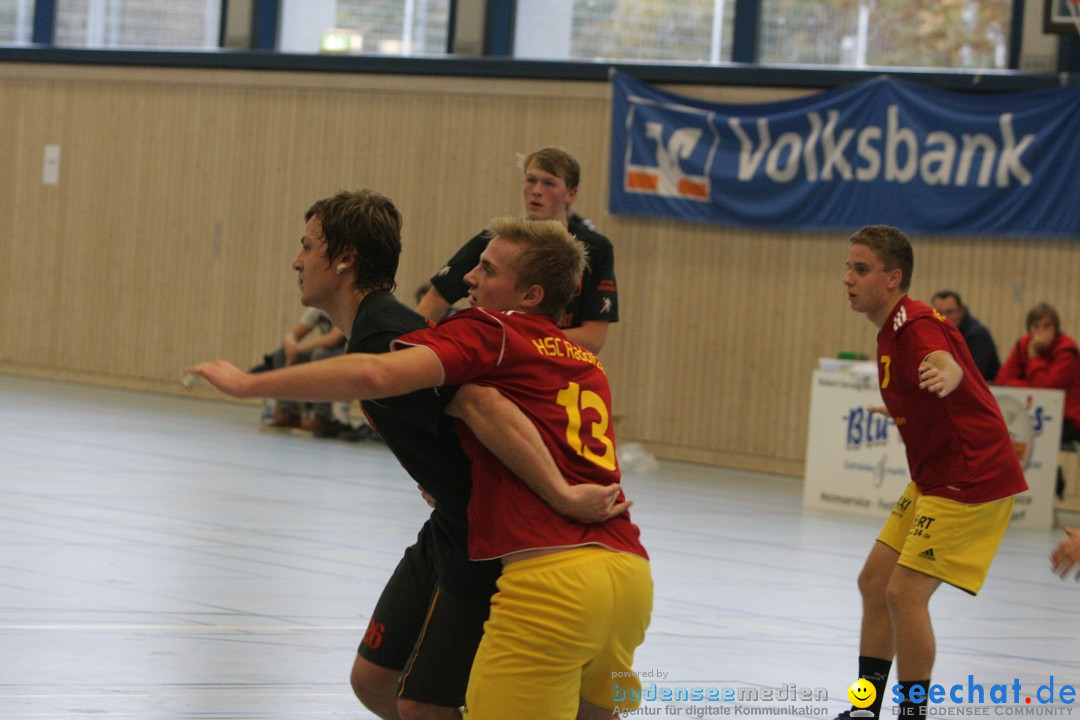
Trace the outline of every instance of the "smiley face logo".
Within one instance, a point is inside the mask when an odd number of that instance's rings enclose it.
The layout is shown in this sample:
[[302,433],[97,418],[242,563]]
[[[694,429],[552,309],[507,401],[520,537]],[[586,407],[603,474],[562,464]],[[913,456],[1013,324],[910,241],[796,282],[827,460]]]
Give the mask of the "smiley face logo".
[[871,705],[874,701],[876,697],[876,689],[872,683],[865,679],[860,678],[849,687],[848,692],[848,697],[855,708],[865,708]]

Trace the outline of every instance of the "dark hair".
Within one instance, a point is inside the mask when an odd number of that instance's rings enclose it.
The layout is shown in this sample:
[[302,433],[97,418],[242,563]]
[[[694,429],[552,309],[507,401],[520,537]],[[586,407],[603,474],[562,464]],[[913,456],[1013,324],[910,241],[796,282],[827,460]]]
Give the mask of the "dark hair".
[[551,220],[526,220],[515,218],[499,218],[491,221],[489,235],[522,246],[514,267],[517,277],[516,287],[523,290],[535,284],[543,288],[543,297],[536,309],[536,313],[559,319],[577,291],[587,259],[584,245],[559,222]]
[[963,307],[964,305],[960,295],[954,291],[945,289],[947,290],[940,290],[933,294],[930,300],[945,299],[954,299],[959,306]]
[[522,169],[525,173],[534,166],[563,180],[568,190],[572,190],[578,186],[580,179],[580,167],[576,159],[560,147],[546,147],[528,154],[522,161]]
[[342,191],[331,197],[316,201],[305,214],[305,221],[315,217],[320,221],[327,246],[326,256],[329,266],[351,254],[356,255],[353,264],[354,287],[361,291],[376,290],[394,291],[396,284],[395,277],[401,253],[401,233],[402,217],[390,199],[372,190],[364,189],[355,191]]
[[849,241],[851,245],[859,244],[870,248],[882,263],[885,270],[890,271],[899,268],[902,273],[899,289],[907,292],[910,286],[914,263],[912,246],[908,237],[899,228],[883,225],[872,225],[861,228],[853,234]]
[[1055,334],[1060,333],[1060,318],[1055,308],[1046,302],[1039,302],[1028,311],[1025,328],[1029,331],[1036,322],[1045,318],[1049,318],[1054,326]]

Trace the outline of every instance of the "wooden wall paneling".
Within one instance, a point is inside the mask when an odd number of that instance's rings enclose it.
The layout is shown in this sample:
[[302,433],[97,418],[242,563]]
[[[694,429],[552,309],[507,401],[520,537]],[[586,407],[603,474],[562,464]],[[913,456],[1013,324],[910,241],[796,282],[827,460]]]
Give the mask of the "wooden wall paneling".
[[0,363],[11,361],[7,351],[13,344],[17,319],[14,314],[14,291],[16,252],[24,259],[31,253],[34,243],[32,238],[21,238],[17,235],[14,210],[18,183],[15,182],[19,128],[16,113],[9,111],[13,93],[9,82],[0,77],[0,177],[4,180],[5,192],[0,193],[0,231],[4,238],[0,242]]
[[[62,142],[61,125],[66,108],[63,96],[55,91],[55,83],[48,81],[23,83],[11,81],[4,84],[5,114],[12,118],[13,134],[5,136],[5,142],[12,142],[12,174],[5,190],[12,200],[12,239],[23,241],[11,248],[13,264],[20,270],[9,275],[9,299],[5,309],[6,325],[9,329],[7,350],[1,354],[12,362],[28,364],[54,363],[63,340],[62,330],[56,319],[65,310],[57,283],[63,279],[61,264],[63,260],[59,235],[61,220],[61,186],[45,186],[42,181],[43,152],[45,144]],[[61,161],[61,183],[65,175],[63,155]]]
[[[583,177],[576,207],[615,243],[621,321],[611,329],[602,360],[612,382],[620,441],[640,441],[659,455],[798,475],[803,461],[811,373],[818,358],[844,350],[874,352],[874,326],[848,308],[841,282],[847,250],[845,233],[766,232],[608,215],[610,88],[590,83],[129,68],[20,67],[0,65],[0,173],[10,180],[0,201],[8,237],[0,253],[0,369],[176,393],[180,365],[219,355],[245,366],[273,348],[301,311],[292,269],[307,205],[342,188],[372,187],[393,197],[405,219],[398,295],[411,304],[414,289],[493,216],[521,213],[519,155],[548,144],[563,145],[582,161]],[[1029,239],[916,237],[915,297],[925,299],[940,286],[954,287],[994,333],[1004,357],[1032,303],[1045,298],[1060,310],[1066,331],[1080,333],[1079,257],[1076,243]],[[792,96],[784,89],[680,88],[684,92],[760,101]],[[41,185],[42,147],[54,142],[62,145],[61,185]],[[203,387],[195,394],[220,397]]]

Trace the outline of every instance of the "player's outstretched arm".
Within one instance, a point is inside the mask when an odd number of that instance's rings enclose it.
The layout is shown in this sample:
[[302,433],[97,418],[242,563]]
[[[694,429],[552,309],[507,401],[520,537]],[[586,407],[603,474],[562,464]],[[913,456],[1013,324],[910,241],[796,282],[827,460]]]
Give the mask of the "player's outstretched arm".
[[949,352],[939,350],[931,353],[924,358],[918,369],[920,382],[919,388],[935,394],[939,397],[945,397],[953,391],[958,386],[964,375],[963,370]]
[[604,345],[610,324],[605,321],[584,321],[580,327],[567,329],[563,331],[571,341],[593,352],[598,354]]
[[621,486],[617,484],[605,486],[589,483],[572,485],[565,480],[535,426],[519,408],[494,388],[475,385],[463,385],[445,412],[463,420],[483,444],[533,491],[560,515],[584,523],[601,522],[622,513],[632,505],[630,501],[617,502]]
[[373,354],[352,353],[257,374],[245,373],[223,359],[184,368],[185,373],[204,378],[224,393],[238,398],[265,397],[327,402],[370,399],[403,395],[420,389],[438,386],[442,383],[442,367],[433,353],[423,347],[411,347],[395,353]]
[[1066,536],[1051,553],[1051,563],[1053,571],[1063,580],[1067,580],[1070,575],[1075,575],[1074,579],[1080,583],[1080,530],[1065,527]]

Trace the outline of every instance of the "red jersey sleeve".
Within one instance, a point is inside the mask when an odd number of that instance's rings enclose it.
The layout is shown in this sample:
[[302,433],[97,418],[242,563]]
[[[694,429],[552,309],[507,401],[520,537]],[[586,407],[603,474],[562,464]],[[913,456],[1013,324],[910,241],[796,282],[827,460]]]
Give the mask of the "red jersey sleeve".
[[392,343],[395,349],[405,346],[420,346],[429,348],[438,358],[444,369],[444,385],[461,385],[488,374],[501,363],[506,348],[506,329],[497,315],[483,309],[471,308],[456,313],[435,327],[412,332],[402,336]]
[[934,317],[926,317],[916,319],[902,327],[897,335],[898,346],[902,349],[902,353],[911,358],[915,375],[913,379],[917,385],[920,381],[918,374],[918,367],[928,355],[936,351],[953,352],[947,338],[946,331]]

